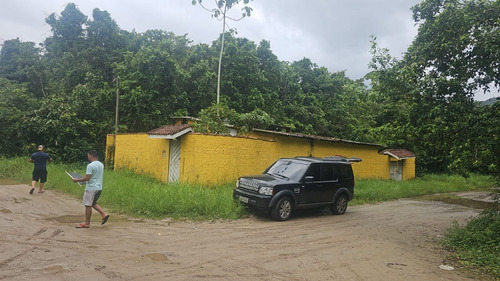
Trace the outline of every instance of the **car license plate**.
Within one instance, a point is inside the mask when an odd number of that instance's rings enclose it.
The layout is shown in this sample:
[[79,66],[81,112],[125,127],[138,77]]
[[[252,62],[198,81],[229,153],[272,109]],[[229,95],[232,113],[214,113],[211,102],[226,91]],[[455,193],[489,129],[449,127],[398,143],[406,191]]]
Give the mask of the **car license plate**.
[[239,200],[244,203],[248,203],[249,200],[250,199],[242,196],[239,196]]

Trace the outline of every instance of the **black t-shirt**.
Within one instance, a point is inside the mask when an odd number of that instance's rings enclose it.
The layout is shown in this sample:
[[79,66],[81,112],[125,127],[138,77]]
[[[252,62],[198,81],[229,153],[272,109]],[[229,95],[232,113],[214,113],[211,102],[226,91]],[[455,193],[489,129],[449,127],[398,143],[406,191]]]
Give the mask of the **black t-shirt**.
[[37,152],[33,153],[31,157],[34,161],[34,170],[46,170],[46,166],[47,160],[51,159],[50,155],[44,152],[40,151]]

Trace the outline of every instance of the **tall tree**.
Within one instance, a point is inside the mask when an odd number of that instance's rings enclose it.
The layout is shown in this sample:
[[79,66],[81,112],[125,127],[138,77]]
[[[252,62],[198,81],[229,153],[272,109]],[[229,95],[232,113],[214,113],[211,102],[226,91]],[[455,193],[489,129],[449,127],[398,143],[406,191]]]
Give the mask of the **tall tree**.
[[[476,116],[487,116],[473,101],[474,95],[480,90],[486,90],[493,85],[499,85],[499,63],[500,59],[499,6],[500,2],[484,0],[426,0],[413,7],[414,18],[419,26],[419,32],[402,61],[393,60],[385,50],[375,48],[372,67],[376,70],[368,75],[372,80],[373,90],[378,100],[385,105],[378,119],[377,131],[386,139],[385,143],[393,146],[402,145],[417,153],[417,164],[420,170],[426,172],[459,172],[466,175],[465,171],[486,171],[492,162],[486,157],[474,157],[494,152],[490,148],[489,141],[496,139],[495,135],[487,137],[483,132],[496,132],[484,127],[481,131],[473,130],[480,124],[494,124]],[[479,147],[476,143],[477,138],[487,142]]]
[[23,42],[18,39],[5,40],[0,51],[0,77],[2,77],[22,83],[27,83],[28,91],[39,97],[45,96],[44,89],[46,81],[45,69],[44,69],[42,60],[41,49],[35,46],[35,42]]
[[53,13],[46,18],[46,23],[50,25],[52,31],[52,35],[44,40],[43,45],[45,49],[44,58],[47,62],[48,73],[47,94],[61,93],[65,94],[69,94],[75,86],[82,82],[85,78],[86,73],[91,69],[88,58],[81,55],[81,51],[89,49],[85,36],[85,26],[87,23],[87,17],[77,7],[74,3],[68,3],[59,16]]
[[[406,58],[409,62],[415,63],[420,77],[432,77],[433,81],[446,84],[449,91],[438,93],[445,98],[454,95],[460,95],[471,99],[478,90],[488,90],[491,85],[500,86],[500,1],[488,0],[426,0],[412,8],[415,22],[419,25],[418,34],[408,51]],[[438,86],[436,82],[434,86]]]
[[176,48],[180,53],[180,45],[187,49],[188,42],[184,36],[176,37],[171,34],[164,34],[160,32],[146,33],[147,38],[152,35],[159,40],[146,40],[137,53],[127,52],[123,61],[115,65],[115,71],[120,75],[121,99],[121,118],[128,126],[130,132],[145,131],[169,123],[170,117],[179,109],[187,109],[189,104],[189,98],[183,87],[187,84],[186,80],[189,74],[178,64],[183,61],[174,59],[171,49]]
[[40,50],[36,48],[34,42],[23,42],[18,39],[13,39],[4,41],[0,53],[0,77],[4,77],[11,80],[15,80],[19,82],[27,82],[27,70],[38,63]]
[[[471,133],[470,127],[481,122],[475,117],[479,112],[473,101],[473,97],[481,90],[488,91],[492,85],[500,86],[500,1],[480,0],[426,0],[412,8],[414,19],[419,26],[418,34],[405,56],[405,65],[413,70],[419,91],[419,95],[413,95],[413,100],[419,106],[413,106],[410,118],[417,121],[421,134],[419,139],[415,139],[413,143],[426,144],[435,148],[433,152],[429,150],[426,166],[443,171],[453,169],[457,171],[471,170],[472,166],[466,155],[472,155],[470,150],[475,147],[474,142],[482,137]],[[442,163],[437,167],[432,167],[432,163]],[[476,164],[488,166],[488,163],[476,163]]]
[[256,50],[256,53],[258,61],[258,67],[260,71],[262,79],[259,83],[260,88],[266,102],[262,105],[261,109],[270,114],[275,116],[279,114],[282,107],[282,102],[279,98],[280,84],[282,82],[283,66],[282,62],[279,61],[277,56],[271,51],[271,43],[263,39],[259,44]]
[[88,21],[86,29],[86,36],[88,48],[81,50],[81,54],[89,63],[92,69],[105,81],[111,83],[114,78],[114,75],[112,67],[113,63],[121,62],[121,56],[120,52],[124,49],[125,45],[124,38],[120,29],[107,11],[102,11],[96,8],[92,13],[92,20]]
[[23,130],[22,126],[28,122],[27,113],[37,106],[37,99],[31,95],[27,89],[26,84],[0,77],[0,135],[2,136],[0,139],[0,155],[6,156],[27,155],[30,151],[28,147],[30,143],[30,139]]
[[272,100],[266,99],[261,86],[264,80],[262,73],[259,68],[259,61],[257,56],[255,43],[245,38],[236,38],[227,34],[225,57],[223,64],[225,71],[221,76],[223,80],[221,84],[221,89],[228,93],[221,99],[227,104],[238,112],[242,113],[252,111],[257,108],[262,108],[267,104],[272,103]]
[[58,17],[55,13],[50,14],[46,19],[46,23],[50,25],[53,35],[45,40],[45,48],[55,56],[60,56],[65,52],[78,50],[78,46],[84,38],[84,26],[87,22],[87,18],[77,7],[74,3],[69,3]]
[[[227,20],[238,21],[246,17],[251,15],[252,7],[246,6],[251,0],[215,0],[216,7],[210,9],[206,7],[202,4],[202,0],[193,0],[192,3],[193,5],[200,4],[200,6],[211,13],[213,17],[222,22],[221,47],[219,57],[219,61],[217,79],[217,104],[219,103],[220,91],[220,82],[222,62],[222,58],[224,50],[224,42],[226,30]],[[241,9],[243,13],[240,18],[233,18],[228,14],[231,8],[240,4],[241,1],[245,6]]]

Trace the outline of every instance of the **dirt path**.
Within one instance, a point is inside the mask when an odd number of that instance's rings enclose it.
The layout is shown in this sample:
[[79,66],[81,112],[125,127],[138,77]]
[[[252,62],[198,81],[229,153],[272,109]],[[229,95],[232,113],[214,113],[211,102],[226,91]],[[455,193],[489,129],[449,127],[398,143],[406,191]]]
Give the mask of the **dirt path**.
[[263,217],[259,217],[229,222],[195,223],[160,221],[135,221],[112,213],[107,225],[100,226],[100,216],[94,212],[91,229],[75,229],[75,225],[83,221],[83,207],[78,200],[50,190],[43,194],[28,195],[28,185],[2,185],[0,191],[0,280],[232,280],[406,280],[470,280],[464,272],[443,270],[439,268],[443,263],[445,254],[435,242],[454,221],[462,222],[477,214],[476,210],[460,206],[428,201],[400,200],[381,204],[349,207],[347,213],[341,216],[328,215],[324,212],[302,213],[286,222],[275,222]]

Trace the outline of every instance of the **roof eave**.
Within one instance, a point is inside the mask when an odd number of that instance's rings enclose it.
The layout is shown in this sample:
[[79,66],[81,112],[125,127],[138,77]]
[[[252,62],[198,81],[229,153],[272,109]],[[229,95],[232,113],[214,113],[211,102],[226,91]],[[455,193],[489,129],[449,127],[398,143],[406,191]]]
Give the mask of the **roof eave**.
[[316,140],[331,142],[346,143],[348,144],[361,145],[380,147],[382,147],[382,145],[376,144],[353,141],[336,138],[329,137],[325,137],[309,135],[293,133],[274,131],[267,130],[261,129],[254,129],[254,131],[277,135],[294,137],[301,138]]
[[382,154],[387,155],[394,158],[398,160],[402,160],[416,158],[415,156],[409,157],[400,157],[390,152],[385,152]]
[[148,135],[148,138],[165,139],[175,139],[193,131],[190,127],[176,133],[172,135]]

